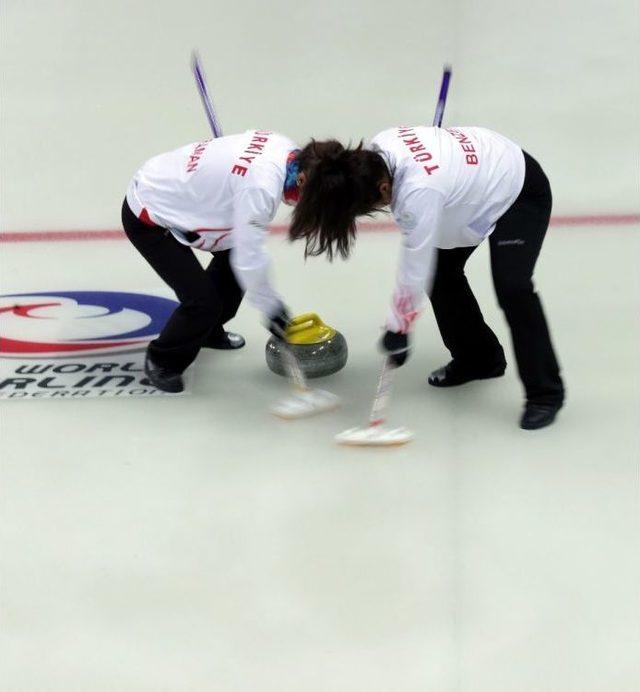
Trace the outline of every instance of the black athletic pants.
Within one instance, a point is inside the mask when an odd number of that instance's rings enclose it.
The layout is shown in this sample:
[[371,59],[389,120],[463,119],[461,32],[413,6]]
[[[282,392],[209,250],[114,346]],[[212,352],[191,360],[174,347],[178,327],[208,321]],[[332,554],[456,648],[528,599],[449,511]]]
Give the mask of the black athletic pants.
[[242,299],[243,294],[230,265],[230,251],[216,252],[206,269],[202,268],[193,251],[187,246],[180,244],[165,228],[148,226],[134,215],[125,199],[122,209],[122,222],[126,234],[136,248],[164,281],[173,289],[180,303],[167,322],[158,338],[149,344],[148,352],[154,362],[174,372],[183,372],[195,359],[201,347],[223,334],[223,325],[235,316]]
[[[563,402],[564,390],[543,309],[532,280],[535,265],[548,226],[552,203],[551,189],[546,175],[536,160],[524,152],[526,169],[523,189],[513,204],[498,221],[489,239],[492,275],[498,302],[509,324],[520,377],[523,383],[527,401],[555,406]],[[476,247],[438,250],[438,259],[431,300],[441,335],[456,364],[469,373],[482,372],[505,362],[504,352],[496,336],[485,322],[464,273],[464,265]]]

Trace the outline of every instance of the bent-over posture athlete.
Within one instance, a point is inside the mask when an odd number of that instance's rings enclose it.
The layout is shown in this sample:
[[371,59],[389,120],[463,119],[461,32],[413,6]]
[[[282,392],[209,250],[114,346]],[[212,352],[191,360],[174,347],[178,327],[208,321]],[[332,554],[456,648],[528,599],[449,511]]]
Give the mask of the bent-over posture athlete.
[[542,306],[531,279],[549,222],[552,203],[550,184],[539,163],[514,143],[494,131],[475,127],[403,127],[389,129],[375,136],[368,148],[342,149],[325,158],[302,179],[304,193],[294,212],[289,237],[306,239],[307,255],[337,252],[347,257],[356,232],[355,217],[389,206],[402,232],[402,247],[397,280],[382,345],[397,366],[404,364],[409,352],[409,332],[429,295],[444,343],[452,355],[452,361],[431,373],[428,382],[435,387],[457,386],[473,380],[502,376],[506,365],[504,351],[494,333],[485,322],[464,273],[464,265],[477,246],[488,237],[493,279],[498,300],[510,327],[516,360],[526,399],[520,427],[533,430],[551,424],[564,402],[564,388]]

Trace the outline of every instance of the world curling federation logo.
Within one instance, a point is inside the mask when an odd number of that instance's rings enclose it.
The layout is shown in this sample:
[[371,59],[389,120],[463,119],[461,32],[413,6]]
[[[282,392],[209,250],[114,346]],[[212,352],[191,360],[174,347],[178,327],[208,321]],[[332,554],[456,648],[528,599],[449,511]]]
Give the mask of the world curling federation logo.
[[66,291],[54,292],[4,295],[0,296],[0,356],[7,358],[76,358],[80,356],[123,353],[141,349],[158,334],[177,305],[176,301],[152,295],[105,291]]
[[157,336],[177,305],[175,301],[153,295],[105,291],[65,291],[6,295],[0,296],[0,399],[71,399],[109,397],[164,396],[145,378],[143,365],[145,345]]

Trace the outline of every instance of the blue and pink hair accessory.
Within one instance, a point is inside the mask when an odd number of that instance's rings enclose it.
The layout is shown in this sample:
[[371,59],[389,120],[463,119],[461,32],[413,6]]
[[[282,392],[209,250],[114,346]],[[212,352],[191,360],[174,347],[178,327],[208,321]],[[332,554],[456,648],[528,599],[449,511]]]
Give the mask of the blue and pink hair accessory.
[[299,164],[298,156],[300,152],[299,148],[290,152],[287,157],[285,179],[283,193],[283,200],[285,204],[293,206],[298,202],[300,195],[300,190],[298,186]]

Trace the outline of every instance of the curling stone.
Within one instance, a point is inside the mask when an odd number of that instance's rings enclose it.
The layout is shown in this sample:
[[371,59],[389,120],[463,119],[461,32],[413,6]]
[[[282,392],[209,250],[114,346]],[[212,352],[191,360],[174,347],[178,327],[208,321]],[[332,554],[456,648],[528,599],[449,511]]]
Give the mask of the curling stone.
[[[287,330],[286,336],[289,347],[295,355],[305,376],[310,379],[330,375],[340,370],[345,366],[348,356],[348,349],[346,341],[343,335],[335,329],[323,323],[316,313],[306,313],[293,318]],[[286,376],[287,372],[282,351],[283,345],[279,340],[272,336],[267,342],[265,352],[267,364],[271,371],[279,375]]]

